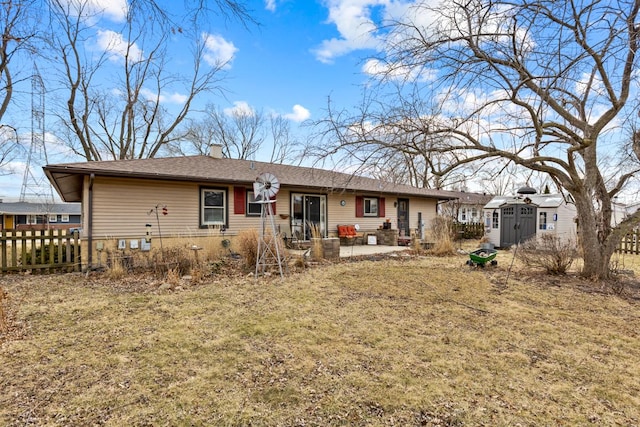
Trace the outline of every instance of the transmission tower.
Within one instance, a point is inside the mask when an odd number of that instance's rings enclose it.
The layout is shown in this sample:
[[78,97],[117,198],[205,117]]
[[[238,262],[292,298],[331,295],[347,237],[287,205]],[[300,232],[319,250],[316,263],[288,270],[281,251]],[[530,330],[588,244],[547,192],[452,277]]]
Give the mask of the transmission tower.
[[45,88],[39,70],[34,62],[34,73],[32,77],[31,108],[31,142],[27,159],[20,196],[20,201],[23,202],[30,198],[36,199],[36,201],[53,203],[53,190],[43,174],[34,174],[31,167],[39,167],[48,164],[45,141]]

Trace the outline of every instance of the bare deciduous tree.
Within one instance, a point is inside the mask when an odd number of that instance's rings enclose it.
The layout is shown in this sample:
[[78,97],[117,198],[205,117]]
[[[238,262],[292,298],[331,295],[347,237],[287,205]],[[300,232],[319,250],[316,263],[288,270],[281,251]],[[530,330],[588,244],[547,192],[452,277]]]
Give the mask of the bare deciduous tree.
[[[1,36],[0,45],[0,175],[10,172],[4,169],[10,162],[18,156],[21,145],[17,129],[12,124],[6,123],[3,120],[12,103],[15,87],[18,83],[31,78],[31,73],[24,70],[24,64],[18,65],[21,54],[33,50],[39,16],[38,0],[8,0],[0,2],[0,32]],[[17,68],[19,72],[14,72]]]
[[245,159],[253,159],[264,140],[265,136],[263,127],[264,119],[262,112],[254,110],[248,107],[240,108],[234,108],[224,111],[212,105],[207,105],[206,114],[201,120],[191,122],[186,132],[187,138],[198,153],[207,154],[210,144],[221,144],[223,156],[228,158]]
[[[227,65],[224,61],[213,63],[205,61],[207,39],[199,29],[200,19],[211,18],[211,12],[204,2],[193,2],[196,9],[186,9],[185,14],[190,17],[179,25],[154,0],[131,2],[119,31],[101,30],[91,27],[96,15],[102,13],[93,9],[93,3],[87,0],[72,2],[65,0],[52,0],[49,4],[53,16],[51,38],[52,46],[61,64],[66,96],[59,118],[68,135],[71,147],[75,152],[88,160],[139,158],[155,157],[173,142],[184,138],[179,126],[191,111],[193,100],[205,93],[211,93],[220,89],[221,70]],[[186,45],[191,46],[192,63],[177,69],[171,66],[167,50],[171,38],[176,38]],[[219,0],[213,3],[230,15],[242,19],[250,19],[241,2],[228,0]],[[85,49],[93,43],[98,32],[102,32],[103,39],[109,40],[107,49],[101,53]],[[171,109],[167,98],[176,92],[181,94]],[[119,71],[113,73],[114,64],[118,65]],[[112,86],[103,82],[106,77]]]
[[577,208],[580,242],[584,260],[583,275],[595,278],[608,278],[610,258],[621,238],[640,218],[639,212],[616,226],[612,225],[612,200],[639,170],[637,156],[618,155],[606,169],[600,160],[604,151],[611,153],[621,146],[631,147],[633,139],[622,137],[621,126],[631,127],[637,120],[638,84],[639,0],[595,1],[591,2],[542,0],[522,2],[470,0],[466,1],[453,0],[433,6],[431,2],[420,2],[389,25],[385,55],[374,62],[378,70],[386,69],[382,82],[403,80],[392,97],[365,111],[354,136],[353,121],[331,120],[343,143],[365,143],[379,146],[387,144],[381,136],[393,135],[393,141],[401,150],[414,149],[418,142],[425,157],[447,155],[450,163],[436,172],[444,175],[467,165],[482,166],[497,159],[548,175],[553,182],[570,194]]
[[299,143],[292,133],[290,123],[290,121],[279,115],[271,115],[269,118],[269,127],[272,146],[270,158],[270,163],[278,163],[280,164],[293,161],[296,156],[296,150],[299,145]]
[[0,122],[9,107],[17,79],[27,79],[31,77],[30,73],[14,76],[12,67],[14,59],[23,51],[33,49],[32,42],[37,33],[36,29],[39,17],[38,0],[8,0],[0,2],[0,33],[2,38],[0,42]]
[[[184,150],[174,147],[177,152],[195,152],[199,154],[207,154],[211,144],[221,144],[224,157],[243,159],[253,159],[260,150],[264,150],[264,155],[269,154],[271,163],[283,163],[294,159],[297,142],[292,136],[289,121],[280,115],[270,115],[267,119],[262,111],[256,111],[245,105],[223,110],[209,104],[206,109],[206,114],[199,120],[191,120],[187,126],[185,139],[190,142],[190,146]],[[269,143],[271,146],[268,154],[267,151]]]

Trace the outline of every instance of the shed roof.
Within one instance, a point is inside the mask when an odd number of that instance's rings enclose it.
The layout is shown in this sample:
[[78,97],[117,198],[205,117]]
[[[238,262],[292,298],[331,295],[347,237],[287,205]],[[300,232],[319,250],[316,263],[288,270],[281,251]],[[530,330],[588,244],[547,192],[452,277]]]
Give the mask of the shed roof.
[[350,174],[314,168],[254,161],[212,157],[203,155],[193,156],[71,163],[48,165],[44,167],[45,173],[62,199],[68,202],[81,202],[83,177],[88,175],[159,180],[186,181],[208,183],[224,183],[234,185],[251,185],[261,173],[268,172],[276,176],[282,185],[301,188],[319,189],[335,192],[349,191],[383,195],[388,194],[420,196],[444,200],[455,199],[456,195],[451,192],[413,187]]
[[524,199],[529,198],[532,204],[544,208],[556,208],[565,203],[565,197],[561,194],[530,194],[532,195],[509,196],[496,196],[488,203],[484,207],[484,209],[496,209],[506,204],[517,204],[524,203]]

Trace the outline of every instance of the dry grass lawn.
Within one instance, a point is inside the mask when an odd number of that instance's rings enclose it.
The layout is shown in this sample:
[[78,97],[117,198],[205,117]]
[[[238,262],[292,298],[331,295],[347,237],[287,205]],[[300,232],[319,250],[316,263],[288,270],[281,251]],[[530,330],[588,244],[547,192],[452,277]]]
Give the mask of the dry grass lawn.
[[[202,286],[185,283],[181,289],[166,292],[141,278],[118,284],[95,276],[69,275],[1,278],[8,297],[11,328],[0,345],[0,425],[131,425],[327,426],[336,425],[509,426],[640,425],[640,307],[633,279],[622,288],[584,282],[576,278],[550,278],[516,269],[505,284],[510,255],[501,251],[497,268],[469,268],[463,256],[444,258],[390,258],[374,261],[346,262],[309,269],[281,280],[264,278],[258,283],[241,275],[215,276]],[[630,257],[625,267],[637,269]]]

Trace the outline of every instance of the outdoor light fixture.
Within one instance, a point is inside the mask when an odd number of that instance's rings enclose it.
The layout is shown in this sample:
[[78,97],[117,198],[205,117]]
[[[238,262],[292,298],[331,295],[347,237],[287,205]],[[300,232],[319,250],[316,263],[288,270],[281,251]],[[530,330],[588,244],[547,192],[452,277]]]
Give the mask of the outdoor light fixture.
[[151,241],[151,231],[152,225],[148,223],[146,225],[145,223],[146,231],[146,237],[145,239],[146,243],[150,243]]

